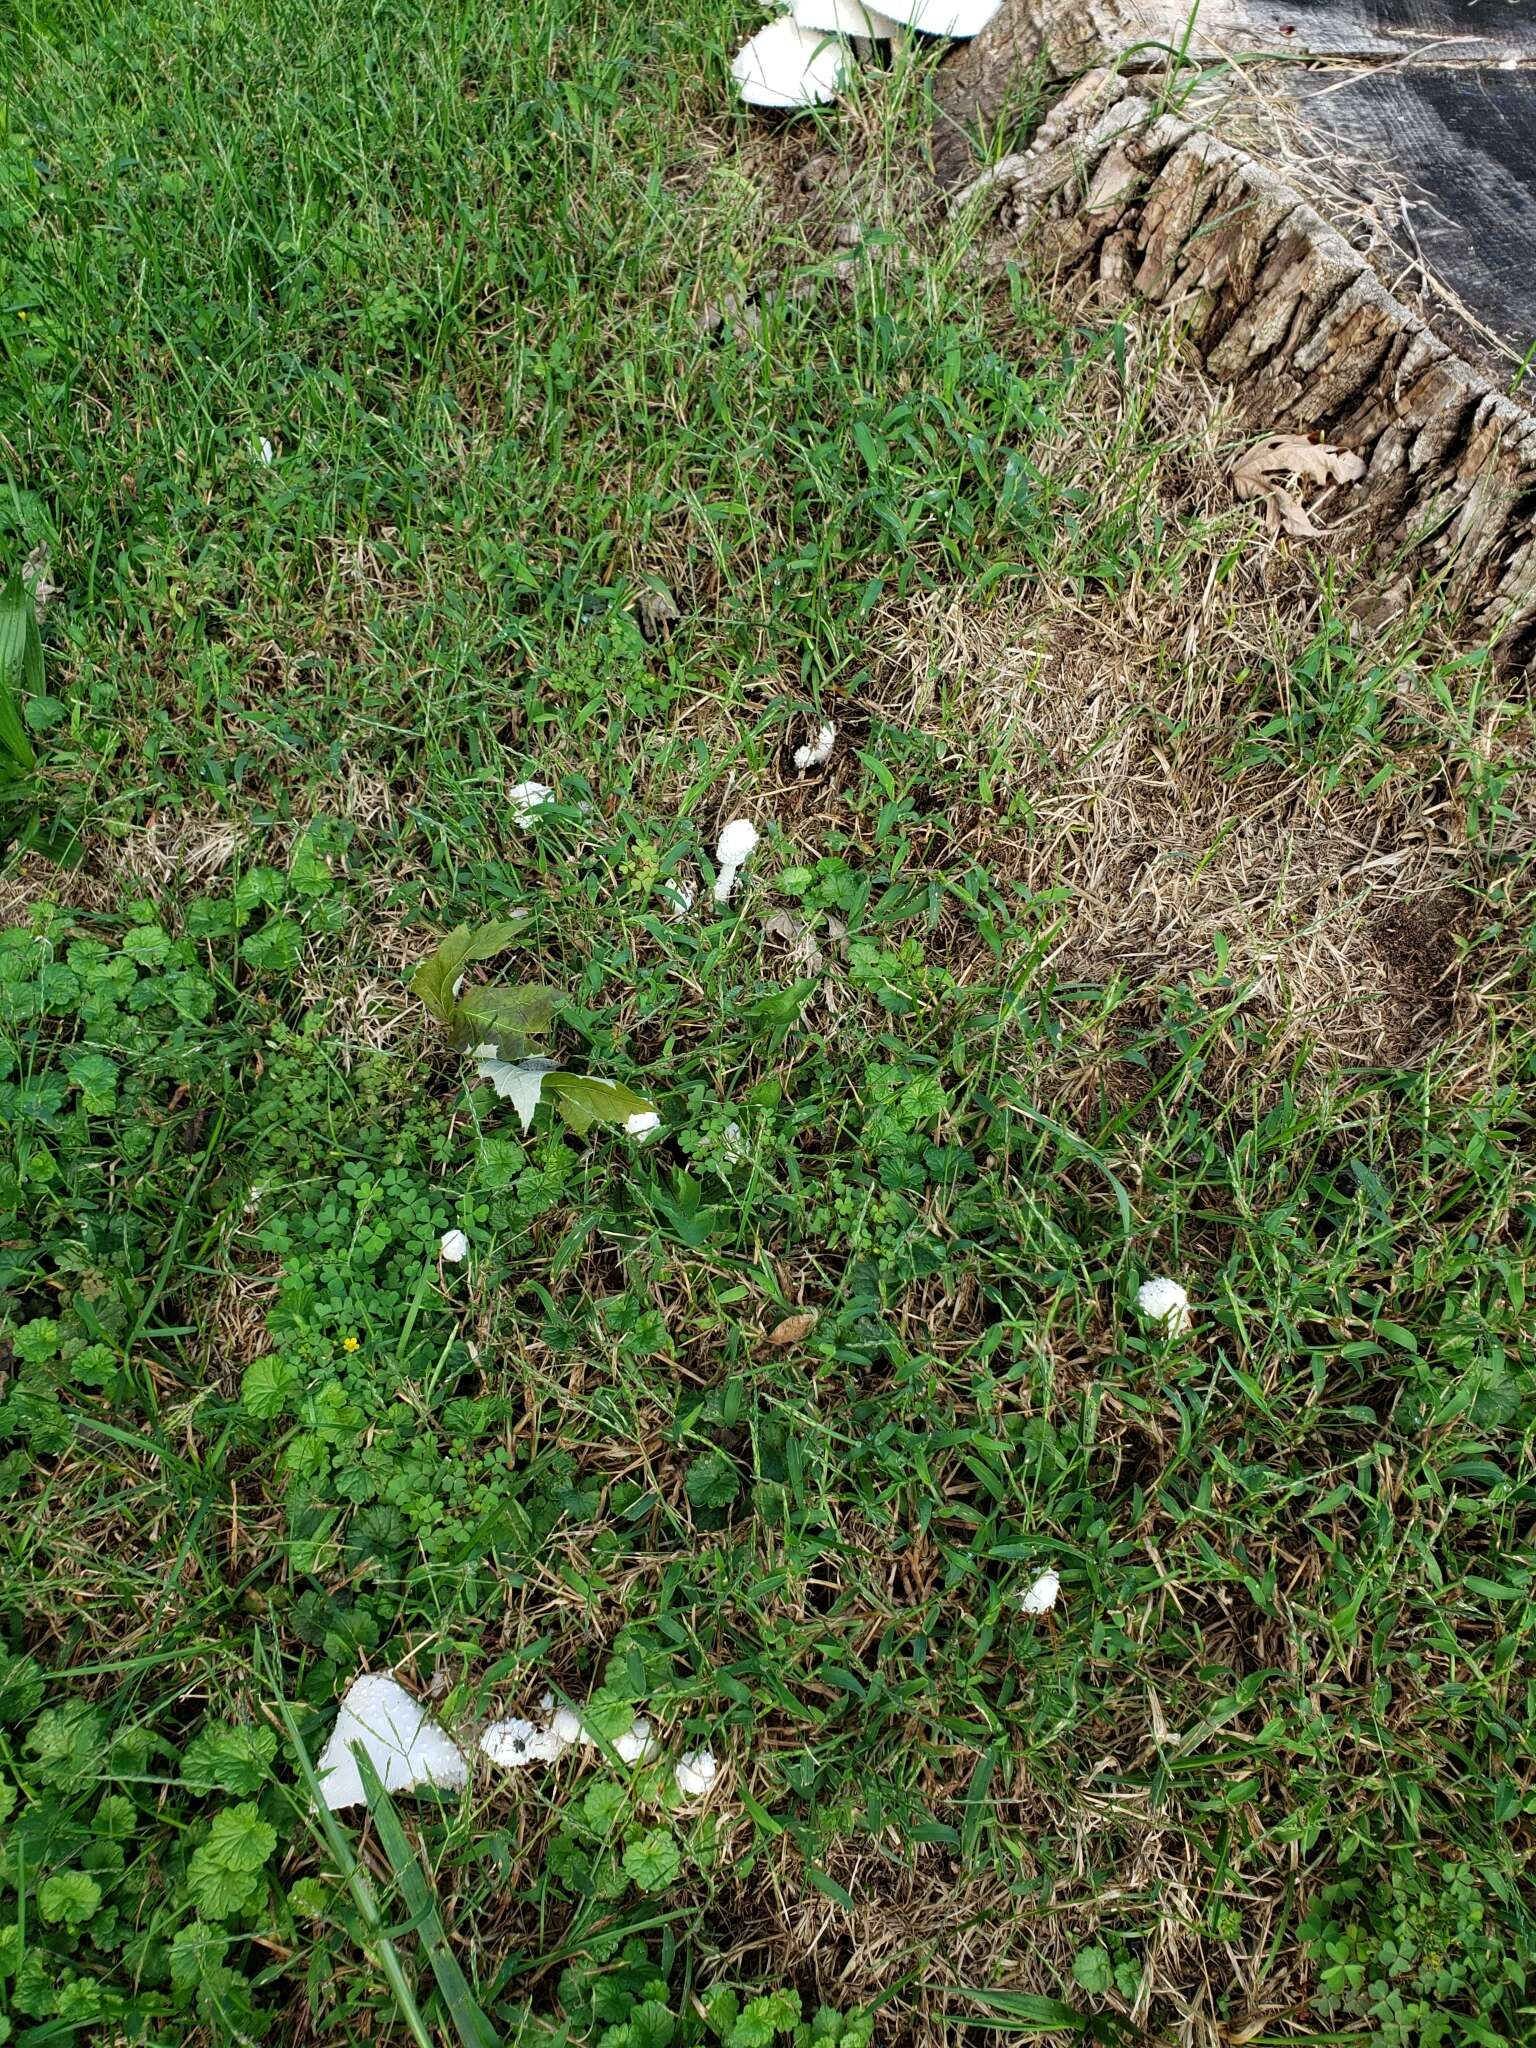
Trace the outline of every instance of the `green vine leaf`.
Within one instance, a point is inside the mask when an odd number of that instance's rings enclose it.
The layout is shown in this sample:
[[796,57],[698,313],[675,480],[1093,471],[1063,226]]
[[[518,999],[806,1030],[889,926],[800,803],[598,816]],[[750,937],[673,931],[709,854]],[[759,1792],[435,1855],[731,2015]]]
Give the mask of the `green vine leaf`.
[[468,990],[454,1005],[451,1021],[459,1050],[475,1049],[481,1057],[506,1059],[522,1056],[528,1038],[542,1036],[550,1030],[563,998],[559,990],[540,984],[517,985],[503,984]]
[[567,1125],[578,1135],[584,1135],[596,1121],[614,1125],[638,1137],[655,1129],[660,1117],[653,1104],[621,1084],[611,1080],[557,1070],[544,1075],[543,1098],[552,1101]]
[[515,918],[491,923],[475,929],[462,924],[449,933],[414,973],[409,987],[432,1015],[445,1026],[452,1023],[455,1012],[454,985],[469,965],[491,958],[518,942],[526,928],[526,913]]

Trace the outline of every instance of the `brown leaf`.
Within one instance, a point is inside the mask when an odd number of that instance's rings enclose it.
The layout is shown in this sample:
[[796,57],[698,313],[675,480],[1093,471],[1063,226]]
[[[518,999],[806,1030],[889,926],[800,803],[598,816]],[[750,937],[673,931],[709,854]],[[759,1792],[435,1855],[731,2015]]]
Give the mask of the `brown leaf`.
[[819,1318],[819,1311],[809,1310],[796,1313],[782,1319],[768,1334],[768,1341],[777,1346],[786,1346],[801,1342],[812,1332]]
[[1268,496],[1268,516],[1271,530],[1279,530],[1296,537],[1318,537],[1326,531],[1314,522],[1299,499],[1293,493],[1277,487]]
[[1324,485],[1354,483],[1366,474],[1366,463],[1359,454],[1291,434],[1276,434],[1265,438],[1241,454],[1230,466],[1229,476],[1238,500],[1263,500],[1270,529],[1302,537],[1316,537],[1326,530],[1316,525],[1295,493],[1283,487],[1283,481],[1303,479]]

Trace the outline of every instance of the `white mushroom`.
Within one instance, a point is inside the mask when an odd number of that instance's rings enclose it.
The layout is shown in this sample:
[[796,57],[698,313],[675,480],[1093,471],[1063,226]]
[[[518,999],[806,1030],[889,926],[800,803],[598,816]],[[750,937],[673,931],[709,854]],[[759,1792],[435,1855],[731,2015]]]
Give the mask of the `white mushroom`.
[[549,1722],[549,1734],[563,1749],[591,1741],[579,1716],[573,1709],[562,1707],[555,1710]]
[[324,1802],[332,1812],[366,1802],[366,1795],[352,1745],[359,1742],[387,1791],[406,1791],[425,1783],[448,1791],[465,1785],[469,1767],[459,1748],[413,1696],[391,1678],[368,1674],[354,1680],[342,1699],[334,1726],[316,1765]]
[[716,847],[717,877],[712,894],[717,903],[725,903],[734,891],[740,870],[758,845],[758,832],[747,819],[729,821],[721,830]]
[[552,1728],[543,1728],[533,1721],[517,1717],[512,1717],[487,1726],[480,1739],[480,1749],[489,1760],[502,1768],[520,1769],[534,1763],[551,1763],[557,1761],[567,1745],[557,1740]]
[[671,907],[671,915],[674,920],[682,918],[691,910],[696,898],[696,889],[693,883],[680,874],[676,874],[663,880],[660,885],[662,894],[667,898]]
[[629,1729],[613,1740],[612,1747],[622,1762],[634,1764],[650,1763],[659,1753],[659,1744],[647,1719],[641,1715],[635,1719]]
[[1169,1334],[1178,1335],[1186,1334],[1192,1326],[1188,1294],[1182,1285],[1166,1276],[1145,1281],[1138,1290],[1135,1303],[1143,1315],[1162,1323]]
[[730,69],[745,103],[766,108],[802,108],[833,100],[842,85],[849,57],[845,45],[823,34],[800,27],[790,15],[782,15],[757,32],[736,54]]
[[661,1121],[659,1113],[651,1110],[633,1112],[626,1119],[624,1128],[627,1135],[642,1139],[650,1136],[660,1127]]
[[446,1231],[440,1242],[440,1257],[444,1262],[454,1264],[462,1262],[467,1258],[469,1250],[469,1241],[465,1232],[457,1228]]
[[802,772],[825,764],[830,757],[835,744],[837,729],[835,723],[827,722],[820,726],[814,742],[803,745],[796,749],[793,757],[795,767]]
[[555,794],[552,788],[537,781],[531,780],[510,786],[507,793],[514,823],[524,830],[530,829],[536,812],[554,800]]
[[1039,1616],[1050,1613],[1057,1603],[1060,1591],[1060,1577],[1054,1569],[1048,1569],[1027,1588],[1020,1598],[1021,1611],[1026,1615]]
[[794,0],[793,13],[796,23],[804,29],[872,40],[889,40],[899,33],[900,23],[884,12],[861,4],[861,0]]
[[718,1774],[719,1764],[708,1746],[702,1749],[684,1754],[675,1766],[673,1775],[676,1788],[681,1797],[692,1799],[703,1798],[709,1793]]

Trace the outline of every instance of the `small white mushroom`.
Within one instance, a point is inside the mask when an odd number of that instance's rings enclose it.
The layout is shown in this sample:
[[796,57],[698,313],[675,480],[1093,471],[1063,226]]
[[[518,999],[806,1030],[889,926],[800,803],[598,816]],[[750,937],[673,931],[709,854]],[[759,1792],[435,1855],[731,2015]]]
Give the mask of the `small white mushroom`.
[[444,1262],[454,1264],[462,1262],[467,1258],[469,1250],[469,1241],[465,1232],[456,1228],[446,1231],[440,1241],[440,1257]]
[[651,1110],[633,1112],[626,1118],[625,1127],[626,1134],[643,1140],[659,1129],[661,1122],[660,1114]]
[[793,757],[795,767],[802,772],[824,765],[831,755],[835,744],[837,729],[835,723],[827,722],[820,726],[814,742],[803,745],[796,749]]
[[758,845],[758,833],[749,820],[737,819],[727,823],[720,833],[716,848],[717,877],[713,889],[714,900],[719,904],[728,901],[735,888],[740,870]]
[[613,1740],[612,1747],[622,1762],[633,1764],[650,1763],[659,1753],[659,1744],[647,1719],[642,1716],[636,1718],[629,1729]]
[[668,899],[673,920],[680,919],[691,910],[696,899],[696,888],[692,882],[680,874],[676,874],[663,880],[660,885],[662,894]]
[[536,812],[554,800],[555,793],[552,788],[537,781],[531,780],[510,786],[507,793],[514,823],[524,830],[530,829]]
[[565,1749],[590,1740],[578,1714],[570,1708],[562,1707],[554,1711],[549,1723],[548,1734]]
[[1020,1598],[1021,1611],[1026,1615],[1039,1616],[1050,1613],[1057,1603],[1060,1591],[1060,1577],[1054,1569],[1049,1569],[1033,1581]]
[[719,1764],[710,1749],[705,1747],[696,1751],[685,1753],[675,1766],[673,1776],[677,1791],[683,1798],[696,1799],[707,1796],[718,1774]]
[[1135,1303],[1142,1314],[1153,1320],[1161,1322],[1168,1333],[1178,1336],[1187,1333],[1192,1326],[1188,1294],[1182,1285],[1168,1277],[1157,1277],[1144,1282],[1138,1290]]
[[555,1739],[552,1729],[541,1727],[533,1721],[518,1717],[511,1717],[487,1726],[480,1739],[480,1751],[492,1762],[505,1769],[522,1769],[534,1763],[551,1763],[557,1761],[566,1746]]

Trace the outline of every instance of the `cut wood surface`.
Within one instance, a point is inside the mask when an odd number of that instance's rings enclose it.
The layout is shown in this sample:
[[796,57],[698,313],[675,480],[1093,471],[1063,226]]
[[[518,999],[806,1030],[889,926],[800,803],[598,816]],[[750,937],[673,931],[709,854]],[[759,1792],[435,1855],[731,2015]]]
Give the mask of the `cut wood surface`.
[[1405,291],[1418,283],[1418,264],[1449,287],[1461,316],[1507,347],[1513,367],[1536,339],[1536,66],[1510,71],[1422,63],[1409,67],[1364,68],[1341,80],[1324,73],[1298,75],[1291,84],[1304,124],[1332,156],[1338,174],[1357,194],[1371,189],[1380,166],[1390,170],[1398,196],[1389,222]]
[[[1362,455],[1366,467],[1350,532],[1393,571],[1382,602],[1403,602],[1424,574],[1446,576],[1464,601],[1469,627],[1514,649],[1536,644],[1536,420],[1468,364],[1387,288],[1371,267],[1273,168],[1165,108],[1108,49],[1083,41],[1145,23],[1147,10],[1098,0],[1089,7],[1011,0],[991,29],[956,60],[959,98],[940,88],[951,115],[936,137],[936,155],[959,129],[951,111],[978,91],[990,65],[1078,69],[1082,74],[1042,125],[1028,151],[976,176],[956,200],[991,210],[990,255],[998,264],[1026,254],[1057,288],[1091,294],[1107,308],[1141,300],[1176,317],[1212,378],[1230,389],[1239,419],[1257,433],[1302,432]],[[1366,29],[1392,15],[1443,13],[1452,0],[1334,10],[1367,16]],[[1000,108],[1010,98],[1007,78],[991,75],[984,92]]]

